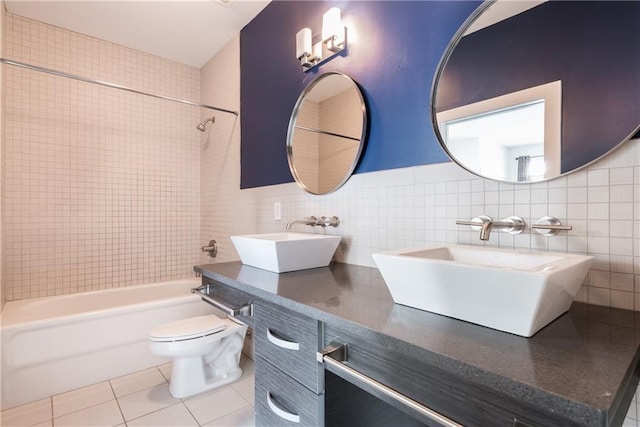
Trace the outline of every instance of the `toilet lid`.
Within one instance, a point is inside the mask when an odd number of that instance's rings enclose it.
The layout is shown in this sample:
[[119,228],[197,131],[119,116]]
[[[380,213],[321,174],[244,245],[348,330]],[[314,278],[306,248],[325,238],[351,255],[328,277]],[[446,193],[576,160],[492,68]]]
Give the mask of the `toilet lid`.
[[183,340],[201,337],[222,331],[226,328],[226,322],[214,315],[207,315],[184,319],[162,325],[150,331],[149,336],[152,340],[167,341]]

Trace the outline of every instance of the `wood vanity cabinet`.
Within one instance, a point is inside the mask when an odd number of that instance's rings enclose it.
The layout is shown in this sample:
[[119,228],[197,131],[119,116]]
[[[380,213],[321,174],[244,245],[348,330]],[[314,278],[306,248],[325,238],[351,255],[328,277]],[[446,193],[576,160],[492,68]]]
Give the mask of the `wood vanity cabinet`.
[[[231,306],[240,307],[253,304],[252,313],[236,317],[253,327],[255,340],[255,418],[257,426],[395,426],[440,425],[425,414],[432,410],[455,423],[467,426],[571,426],[586,425],[609,426],[622,425],[627,407],[636,389],[639,373],[637,368],[628,376],[616,403],[623,409],[594,413],[592,408],[567,400],[566,417],[546,404],[547,396],[541,391],[535,396],[516,392],[518,383],[459,363],[459,373],[446,364],[451,362],[423,347],[419,347],[394,337],[377,328],[365,327],[356,322],[321,312],[315,317],[304,303],[291,304],[291,299],[272,296],[256,287],[256,294],[252,294],[252,287],[247,285],[237,286],[234,281],[230,286],[204,276],[203,281],[210,296]],[[338,356],[321,364],[318,354],[332,342],[347,343],[347,363],[341,364]],[[345,372],[344,365],[373,380],[374,386]],[[520,344],[520,340],[504,335],[495,336],[487,330],[486,337]],[[439,317],[436,321],[466,329],[467,325]],[[375,382],[403,396],[390,396],[380,392]],[[553,339],[565,330],[561,324],[556,332],[550,331]],[[577,328],[571,320],[569,333]],[[414,333],[423,333],[417,327]]]
[[[574,422],[525,404],[515,398],[476,384],[471,384],[421,360],[409,352],[399,351],[391,344],[360,336],[340,328],[324,325],[324,347],[334,340],[348,343],[348,365],[359,372],[449,419],[465,426],[578,426]],[[374,399],[375,390],[360,391],[354,390],[351,402],[335,403],[343,398],[336,393],[330,379],[331,367],[327,366],[326,401],[326,426],[343,425],[381,426],[396,425],[410,426],[417,425],[440,425],[412,411],[405,405],[383,396]],[[403,422],[390,424],[384,418],[390,414]],[[335,407],[340,404],[347,406],[348,410],[334,414]],[[347,418],[356,423],[341,424]],[[343,388],[345,381],[341,381],[339,386]],[[363,424],[357,420],[370,420]],[[366,402],[362,404],[353,404],[359,401]],[[356,396],[360,392],[367,396]]]
[[254,306],[255,350],[255,413],[257,426],[316,426],[323,425],[324,413],[324,371],[321,365],[315,360],[320,338],[319,332],[320,322],[276,305],[259,303]]

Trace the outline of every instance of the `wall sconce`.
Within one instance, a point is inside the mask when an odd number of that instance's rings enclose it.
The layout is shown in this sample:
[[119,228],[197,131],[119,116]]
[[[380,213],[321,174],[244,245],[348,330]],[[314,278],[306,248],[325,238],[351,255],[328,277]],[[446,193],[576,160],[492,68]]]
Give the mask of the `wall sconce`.
[[310,70],[323,63],[329,60],[346,48],[346,29],[343,25],[341,19],[341,13],[339,8],[333,7],[326,12],[323,16],[322,33],[322,40],[312,45],[312,31],[308,28],[301,29],[296,35],[296,56],[305,72]]

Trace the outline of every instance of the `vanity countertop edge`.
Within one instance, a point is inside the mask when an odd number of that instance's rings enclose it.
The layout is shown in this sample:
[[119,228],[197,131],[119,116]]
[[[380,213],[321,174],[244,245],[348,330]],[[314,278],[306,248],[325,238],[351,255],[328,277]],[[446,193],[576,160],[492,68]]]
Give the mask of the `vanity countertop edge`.
[[328,267],[278,274],[243,265],[238,261],[228,262],[194,266],[195,272],[224,285],[365,338],[373,339],[450,374],[460,380],[487,387],[499,393],[518,398],[526,404],[543,408],[582,425],[611,425],[613,419],[620,420],[626,413],[626,402],[634,393],[638,383],[638,362],[640,358],[640,312],[574,303],[569,311],[530,338],[525,338],[435,314],[395,304],[377,269],[334,262]]

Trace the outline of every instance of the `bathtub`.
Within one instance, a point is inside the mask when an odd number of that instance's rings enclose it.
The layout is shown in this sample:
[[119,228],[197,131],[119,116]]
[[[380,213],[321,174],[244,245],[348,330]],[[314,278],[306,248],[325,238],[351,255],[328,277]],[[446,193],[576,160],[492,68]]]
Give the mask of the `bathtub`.
[[171,360],[152,355],[148,349],[148,331],[163,323],[192,316],[221,313],[195,295],[191,294],[190,289],[199,285],[201,280],[193,278],[153,284],[91,292],[7,302],[0,314],[1,370],[1,410],[168,362]]

